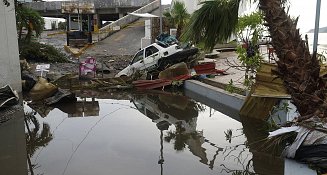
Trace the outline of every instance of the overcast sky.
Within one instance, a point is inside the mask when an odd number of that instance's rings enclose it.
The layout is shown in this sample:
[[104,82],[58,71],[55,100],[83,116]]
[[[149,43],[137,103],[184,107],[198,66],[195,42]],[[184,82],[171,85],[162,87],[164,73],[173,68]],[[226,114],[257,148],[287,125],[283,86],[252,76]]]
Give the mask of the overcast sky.
[[[313,28],[315,24],[315,20],[316,0],[289,0],[290,4],[290,14],[293,16],[300,16],[298,24],[298,26],[300,29],[301,33],[304,33]],[[320,27],[326,27],[327,25],[327,0],[321,0],[321,10],[320,23]],[[167,4],[171,3],[171,0],[162,0],[162,4]]]

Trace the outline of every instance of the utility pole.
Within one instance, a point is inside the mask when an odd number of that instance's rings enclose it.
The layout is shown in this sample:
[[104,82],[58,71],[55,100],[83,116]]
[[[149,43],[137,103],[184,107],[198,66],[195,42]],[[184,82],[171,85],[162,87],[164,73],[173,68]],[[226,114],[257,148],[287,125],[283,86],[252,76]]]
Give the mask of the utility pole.
[[321,0],[317,0],[316,9],[315,25],[314,34],[313,50],[313,57],[316,58],[317,52],[318,37],[319,33],[319,29],[320,15],[321,4]]
[[159,9],[160,13],[159,11],[160,15],[160,34],[163,32],[162,29],[163,31],[162,26],[162,9],[161,0],[159,0]]

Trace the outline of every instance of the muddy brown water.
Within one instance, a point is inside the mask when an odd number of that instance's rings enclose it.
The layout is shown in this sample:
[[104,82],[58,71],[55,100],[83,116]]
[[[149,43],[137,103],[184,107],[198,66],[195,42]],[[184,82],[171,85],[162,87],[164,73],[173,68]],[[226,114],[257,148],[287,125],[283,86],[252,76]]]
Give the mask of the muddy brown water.
[[[119,175],[176,174],[180,175],[219,174],[249,174],[253,173],[266,174],[284,174],[283,160],[254,150],[248,142],[256,140],[256,137],[260,137],[256,129],[261,124],[249,122],[243,124],[216,110],[182,95],[169,93],[139,93],[109,94],[104,99],[87,97],[89,93],[80,94],[76,103],[65,104],[49,108],[40,106],[32,108],[25,104],[25,113],[30,112],[26,120],[25,126],[27,157],[28,157],[27,166],[20,167],[30,174],[61,175],[97,175],[108,174]],[[232,130],[232,135],[227,136]]]

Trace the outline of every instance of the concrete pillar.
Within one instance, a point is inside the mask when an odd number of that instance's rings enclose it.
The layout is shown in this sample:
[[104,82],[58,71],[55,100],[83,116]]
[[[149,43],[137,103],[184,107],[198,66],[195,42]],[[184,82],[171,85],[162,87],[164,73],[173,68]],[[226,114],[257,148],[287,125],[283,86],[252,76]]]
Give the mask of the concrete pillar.
[[99,14],[95,14],[93,15],[94,25],[94,32],[98,32],[100,27],[101,27],[100,18]]
[[124,16],[124,14],[123,13],[119,13],[119,18],[125,17]]
[[124,16],[124,14],[122,10],[120,10],[117,6],[115,9],[115,13],[118,13],[119,14],[119,18],[125,17]]
[[8,113],[5,115],[11,119],[3,124],[0,124],[0,148],[1,152],[0,157],[0,165],[1,169],[0,174],[7,175],[27,175],[27,159],[26,144],[25,137],[24,118],[24,114],[23,110],[17,110],[13,113]]
[[1,0],[0,5],[0,42],[1,40],[0,49],[0,85],[1,87],[7,84],[11,85],[13,89],[17,90],[20,93],[22,89],[21,84],[21,74],[20,69],[19,56],[17,36],[16,22],[15,15],[14,0],[9,0],[10,4],[8,8]]

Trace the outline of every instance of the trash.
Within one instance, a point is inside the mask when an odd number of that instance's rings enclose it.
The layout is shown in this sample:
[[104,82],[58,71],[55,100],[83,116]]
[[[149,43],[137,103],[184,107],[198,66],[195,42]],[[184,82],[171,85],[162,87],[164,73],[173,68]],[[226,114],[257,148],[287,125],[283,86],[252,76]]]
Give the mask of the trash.
[[215,62],[206,62],[208,63],[199,64],[194,66],[193,69],[195,70],[196,74],[200,75],[203,74],[218,74],[227,75],[226,71],[224,70],[218,70],[217,71]]
[[23,91],[28,92],[33,88],[36,83],[36,82],[33,77],[27,74],[23,73],[22,74],[22,87]]
[[326,173],[327,165],[327,144],[319,144],[321,145],[316,145],[302,146],[297,150],[295,155],[295,159],[301,162],[313,164],[321,168],[324,168]]
[[97,72],[101,73],[108,74],[111,72],[110,70],[105,63],[100,63],[102,64],[96,64],[96,68]]
[[54,85],[51,83],[50,83],[45,79],[41,77],[39,77],[38,81],[34,86],[29,93],[33,101],[36,101],[44,99],[50,97],[56,92],[58,88]]
[[179,43],[177,39],[175,38],[177,37],[172,36],[167,33],[163,33],[161,34],[156,38],[158,41],[159,42],[162,44],[166,45],[167,46],[175,44],[178,44]]
[[46,99],[45,98],[45,103],[48,105],[52,105],[59,102],[75,102],[77,100],[74,94],[66,90],[60,89],[58,89],[58,90],[53,96]]
[[29,64],[26,60],[27,59],[22,59],[24,60],[20,60],[20,65],[21,71],[29,71],[31,68]]
[[285,157],[290,158],[294,158],[297,150],[298,150],[298,149],[302,144],[310,132],[310,130],[306,128],[302,127],[301,127],[297,130],[298,132],[297,136],[293,143],[289,146],[287,146],[284,150],[282,154]]
[[79,68],[79,75],[80,77],[85,76],[90,72],[93,73],[93,77],[97,76],[96,75],[96,59],[93,57],[86,57],[88,58],[84,61],[80,63]]
[[177,77],[183,75],[188,75],[189,73],[188,67],[187,67],[186,63],[182,62],[180,63],[175,64],[164,70],[160,72],[158,78],[160,79],[164,79],[173,80]]
[[145,90],[154,89],[161,87],[165,87],[166,86],[171,85],[172,81],[172,80],[157,79],[155,80],[143,80],[133,81],[133,83],[132,83],[137,89],[141,89]]
[[19,100],[19,97],[16,91],[15,91],[8,85],[5,86],[1,88],[0,89],[0,109],[3,109],[18,104]]
[[290,127],[283,127],[279,129],[272,132],[269,132],[269,134],[268,138],[280,135],[291,132],[299,132],[300,128],[299,126],[294,126]]

